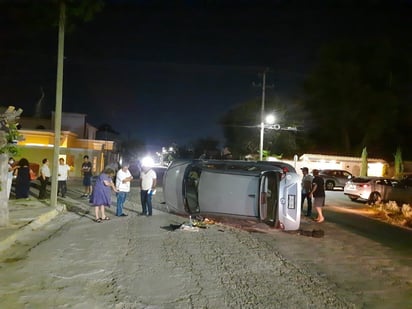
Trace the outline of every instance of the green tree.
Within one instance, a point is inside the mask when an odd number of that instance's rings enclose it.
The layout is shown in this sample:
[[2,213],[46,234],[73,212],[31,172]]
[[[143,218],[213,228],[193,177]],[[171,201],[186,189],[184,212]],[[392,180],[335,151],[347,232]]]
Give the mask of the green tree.
[[89,0],[85,1],[77,0],[46,0],[42,1],[24,0],[17,1],[5,0],[0,0],[3,10],[7,10],[18,20],[21,25],[29,30],[28,34],[35,33],[32,29],[48,31],[52,27],[59,27],[60,4],[64,3],[66,7],[65,12],[66,21],[65,24],[66,32],[73,32],[78,24],[90,21],[95,17],[96,13],[100,12],[104,7],[105,1],[101,0]]
[[18,149],[15,145],[17,141],[22,139],[22,137],[19,133],[17,127],[19,118],[22,111],[21,109],[16,110],[13,106],[9,106],[6,110],[0,112],[0,226],[7,226],[9,218],[8,199],[7,190],[4,189],[8,180],[8,158],[17,154]]
[[18,129],[19,125],[18,121],[23,111],[21,108],[16,110],[14,106],[10,106],[6,109],[0,111],[0,132],[1,136],[0,141],[0,154],[4,154],[12,156],[16,156],[18,153],[18,149],[16,145],[18,141],[23,140],[23,137],[20,133]]
[[360,176],[367,176],[368,170],[368,156],[366,147],[364,147],[362,151],[361,158],[361,165]]
[[199,158],[205,151],[209,156],[214,154],[219,153],[219,141],[213,138],[209,137],[207,138],[200,138],[192,142],[193,146],[193,157],[195,158]]
[[394,177],[397,179],[402,179],[403,175],[403,167],[402,152],[400,147],[398,147],[395,154],[394,155]]
[[411,129],[411,125],[406,118],[410,118],[411,107],[406,98],[407,91],[411,76],[411,65],[410,58],[402,47],[387,40],[366,42],[342,41],[326,46],[321,50],[319,62],[304,84],[305,98],[303,102],[303,108],[311,113],[310,120],[307,124],[309,137],[314,143],[314,147],[320,150],[344,153],[355,153],[359,151],[366,145],[372,153],[383,153],[396,142],[406,142],[402,137],[402,130]]
[[135,162],[145,154],[145,146],[144,142],[138,139],[130,139],[121,143],[121,152],[124,160],[131,163]]
[[114,134],[119,134],[118,132],[114,130],[110,124],[105,123],[98,126],[98,131],[102,132],[106,132]]
[[[250,154],[255,155],[259,153],[260,139],[260,119],[261,101],[258,99],[246,102],[228,111],[220,120],[226,142],[230,147],[234,158],[239,158]],[[299,150],[298,138],[300,133],[292,131],[268,129],[264,130],[264,153],[278,154],[282,153],[286,156],[291,156]],[[301,122],[300,118],[301,114],[297,113],[297,105],[293,102],[283,102],[279,99],[269,97],[265,103],[265,114],[274,114],[276,119],[276,123],[282,128],[294,126],[299,127]]]

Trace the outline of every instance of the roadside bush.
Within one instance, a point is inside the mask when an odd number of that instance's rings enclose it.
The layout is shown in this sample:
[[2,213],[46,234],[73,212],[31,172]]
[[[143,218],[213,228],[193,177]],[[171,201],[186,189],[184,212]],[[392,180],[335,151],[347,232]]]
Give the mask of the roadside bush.
[[404,214],[405,219],[409,219],[412,220],[412,207],[408,204],[403,204],[401,209],[403,216]]
[[412,227],[412,207],[408,204],[404,204],[400,207],[397,203],[393,201],[389,201],[388,203],[379,203],[372,206],[373,210],[378,214],[380,218],[385,220],[392,224],[402,226],[408,227]]
[[402,206],[402,212],[404,219],[403,225],[408,227],[412,228],[412,208],[409,204],[405,204],[403,205]]
[[399,207],[395,201],[389,201],[389,202],[385,204],[385,210],[392,213],[396,214],[401,212],[401,208]]

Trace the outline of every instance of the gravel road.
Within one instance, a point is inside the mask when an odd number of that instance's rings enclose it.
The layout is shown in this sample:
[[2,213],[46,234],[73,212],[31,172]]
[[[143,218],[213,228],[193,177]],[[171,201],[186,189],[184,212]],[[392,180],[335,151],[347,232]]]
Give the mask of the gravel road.
[[[115,218],[100,224],[94,223],[89,215],[84,216],[68,213],[48,226],[20,244],[19,254],[12,259],[2,258],[0,265],[0,308],[275,308],[412,308],[410,259],[393,261],[393,252],[378,243],[342,230],[332,223],[321,224],[326,233],[324,238],[307,237],[275,230],[265,230],[261,234],[259,228],[253,232],[228,225],[217,224],[195,231],[171,228],[188,220],[159,210],[162,206],[158,204],[153,217],[137,216],[141,206],[135,203],[138,197],[134,192],[125,206],[130,216],[123,218]],[[310,221],[303,221],[302,226],[308,229],[315,227]]]

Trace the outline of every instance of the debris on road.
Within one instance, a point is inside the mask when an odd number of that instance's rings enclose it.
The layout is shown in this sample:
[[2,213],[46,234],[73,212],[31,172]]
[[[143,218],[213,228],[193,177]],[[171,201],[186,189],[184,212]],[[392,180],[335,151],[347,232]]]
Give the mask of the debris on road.
[[297,234],[300,235],[311,237],[320,238],[324,237],[324,231],[322,229],[304,230],[300,229]]

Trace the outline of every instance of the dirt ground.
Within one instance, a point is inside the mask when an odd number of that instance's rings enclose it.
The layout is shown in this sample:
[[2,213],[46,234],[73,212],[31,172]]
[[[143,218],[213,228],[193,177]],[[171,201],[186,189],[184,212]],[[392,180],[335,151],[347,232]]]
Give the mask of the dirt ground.
[[[333,289],[339,297],[355,304],[355,308],[412,308],[412,257],[400,254],[391,248],[369,238],[346,231],[334,224],[329,222],[318,224],[307,218],[302,218],[300,231],[284,232],[254,220],[238,220],[234,218],[224,218],[214,217],[213,219],[222,224],[254,233],[259,240],[266,242],[297,267],[306,269],[315,276],[319,276],[333,284]],[[411,231],[412,229],[404,226],[403,220],[394,220],[383,212],[366,205],[361,209],[357,209],[356,214],[389,224],[395,225]],[[312,235],[314,230],[322,232],[314,237]]]

